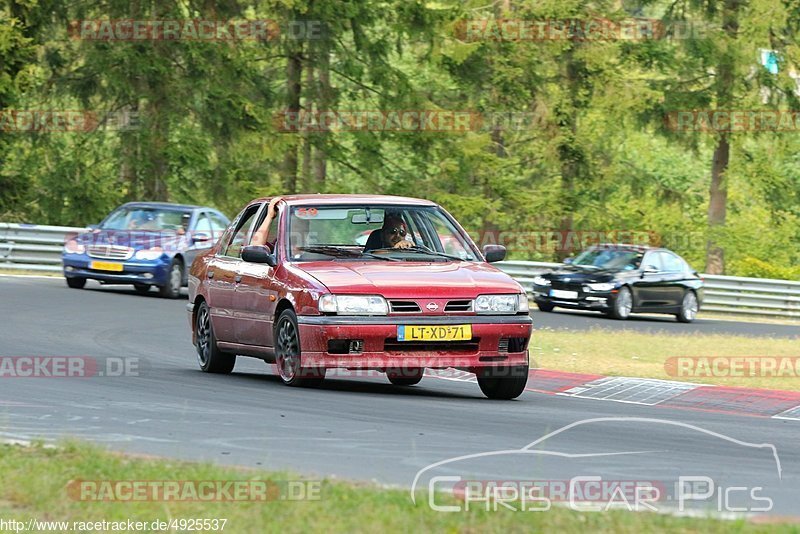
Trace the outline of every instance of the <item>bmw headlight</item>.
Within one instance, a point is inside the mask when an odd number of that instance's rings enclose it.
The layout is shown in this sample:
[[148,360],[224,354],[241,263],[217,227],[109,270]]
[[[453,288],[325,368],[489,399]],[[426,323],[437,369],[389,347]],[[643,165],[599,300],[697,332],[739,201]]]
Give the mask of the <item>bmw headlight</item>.
[[64,248],[64,252],[68,254],[83,254],[85,251],[85,246],[77,241],[76,239],[70,239],[65,243]]
[[614,289],[615,285],[612,283],[591,283],[586,285],[590,290],[599,292],[610,291]]
[[336,295],[328,294],[319,298],[319,311],[325,313],[335,313],[343,315],[388,315],[388,306],[386,300],[381,296],[363,295]]
[[141,260],[155,260],[159,258],[163,254],[163,250],[159,247],[155,247],[153,248],[140,250],[135,253],[135,258]]
[[[475,312],[481,314],[510,314],[517,313],[520,309],[523,295],[519,294],[503,294],[499,295],[480,295],[475,300]],[[527,296],[524,296],[525,305],[527,305]]]
[[551,281],[541,276],[535,276],[533,279],[533,283],[534,285],[543,286],[547,286],[551,285]]

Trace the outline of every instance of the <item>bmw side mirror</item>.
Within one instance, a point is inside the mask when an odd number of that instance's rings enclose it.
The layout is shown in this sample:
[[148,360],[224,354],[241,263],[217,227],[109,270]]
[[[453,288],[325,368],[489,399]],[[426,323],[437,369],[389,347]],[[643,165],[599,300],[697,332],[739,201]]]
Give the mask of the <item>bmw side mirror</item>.
[[563,259],[563,263],[567,265],[572,264],[574,260],[574,258],[570,257]]
[[91,224],[86,226],[86,230],[90,232],[95,232],[93,231],[99,230],[99,224]]
[[498,262],[504,260],[506,255],[506,249],[503,245],[488,244],[484,246],[483,253],[485,258],[488,263]]
[[660,272],[658,268],[652,265],[646,265],[643,271],[643,274],[654,274]]
[[268,246],[253,245],[251,246],[246,246],[242,248],[241,257],[245,262],[266,264],[272,267],[277,265],[276,257]]

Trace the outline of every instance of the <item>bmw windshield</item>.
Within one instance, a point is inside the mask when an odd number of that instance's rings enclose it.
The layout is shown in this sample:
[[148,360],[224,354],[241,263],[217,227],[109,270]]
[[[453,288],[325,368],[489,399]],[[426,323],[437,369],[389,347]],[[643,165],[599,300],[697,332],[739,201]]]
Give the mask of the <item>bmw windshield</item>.
[[612,270],[633,270],[638,269],[644,254],[640,251],[620,249],[604,248],[591,248],[578,255],[571,263],[571,265],[593,269]]

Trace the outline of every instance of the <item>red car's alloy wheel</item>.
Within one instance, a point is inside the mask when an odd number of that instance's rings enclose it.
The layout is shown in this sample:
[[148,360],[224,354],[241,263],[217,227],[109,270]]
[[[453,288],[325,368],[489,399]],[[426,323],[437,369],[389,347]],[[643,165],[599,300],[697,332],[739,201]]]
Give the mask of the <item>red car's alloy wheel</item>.
[[275,349],[277,370],[281,379],[285,384],[293,386],[316,386],[324,379],[326,369],[315,369],[302,367],[300,344],[296,316],[292,310],[284,310],[281,314],[277,324]]
[[209,309],[204,301],[200,306],[197,312],[195,335],[199,367],[205,372],[226,374],[231,372],[235,365],[236,359],[236,355],[223,352],[217,347],[216,339],[210,317]]

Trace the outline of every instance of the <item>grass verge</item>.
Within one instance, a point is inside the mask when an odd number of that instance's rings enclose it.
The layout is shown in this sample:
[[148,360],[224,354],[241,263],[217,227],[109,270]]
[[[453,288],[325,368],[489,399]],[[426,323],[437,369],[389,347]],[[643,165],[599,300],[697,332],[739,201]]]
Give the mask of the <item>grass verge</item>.
[[[336,481],[321,481],[320,500],[253,502],[163,502],[159,501],[113,502],[86,502],[69,497],[66,488],[70,480],[187,480],[196,481],[251,480],[283,481],[297,478],[287,473],[265,472],[157,459],[125,456],[109,453],[88,445],[71,442],[57,448],[0,445],[0,478],[4,483],[0,492],[0,518],[26,522],[30,518],[53,521],[147,521],[188,518],[227,519],[224,532],[243,533],[320,531],[324,532],[526,532],[546,530],[569,532],[599,531],[608,532],[727,532],[776,531],[776,525],[766,526],[737,521],[676,517],[656,514],[623,512],[583,513],[560,508],[538,513],[476,510],[465,513],[442,513],[431,510],[425,503],[413,505],[407,491]],[[789,525],[777,527],[791,529]]]
[[[535,329],[530,344],[531,358],[537,367],[580,373],[651,378],[730,386],[800,391],[800,369],[796,366],[789,369],[776,364],[776,372],[771,374],[768,368],[756,373],[767,376],[718,376],[725,372],[724,366],[717,371],[712,367],[703,367],[701,360],[695,360],[690,369],[693,373],[679,372],[667,366],[670,359],[679,357],[706,358],[705,362],[713,365],[713,358],[761,357],[795,359],[800,363],[800,344],[797,339],[735,336],[724,334],[662,334],[644,333],[628,330],[614,330],[594,329],[580,332],[546,329]],[[748,374],[749,364],[745,362],[741,370],[733,374]]]

